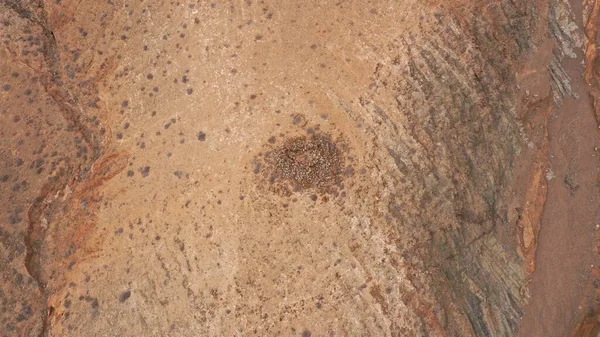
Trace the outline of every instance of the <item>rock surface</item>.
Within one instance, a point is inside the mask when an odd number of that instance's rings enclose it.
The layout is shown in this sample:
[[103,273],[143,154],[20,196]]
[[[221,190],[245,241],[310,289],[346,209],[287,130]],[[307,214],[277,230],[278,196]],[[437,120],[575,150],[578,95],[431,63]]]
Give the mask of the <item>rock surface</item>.
[[[0,3],[0,140],[0,276],[0,336],[500,336],[569,334],[594,306],[594,263],[600,263],[593,247],[598,219],[597,152],[595,48],[599,5],[589,0],[581,8],[565,0],[461,1],[264,1],[182,2],[144,1],[6,0]],[[595,330],[588,317],[578,329]],[[563,307],[540,315],[540,306]],[[570,232],[582,240],[559,240]]]

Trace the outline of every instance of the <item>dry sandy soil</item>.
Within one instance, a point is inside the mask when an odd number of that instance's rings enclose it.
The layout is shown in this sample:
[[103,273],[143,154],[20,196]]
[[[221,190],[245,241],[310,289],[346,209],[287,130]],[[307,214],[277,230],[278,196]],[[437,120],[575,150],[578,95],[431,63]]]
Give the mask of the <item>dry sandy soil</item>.
[[600,0],[398,1],[322,1],[0,0],[0,336],[597,336],[600,326],[600,246],[599,169],[600,63],[597,52]]

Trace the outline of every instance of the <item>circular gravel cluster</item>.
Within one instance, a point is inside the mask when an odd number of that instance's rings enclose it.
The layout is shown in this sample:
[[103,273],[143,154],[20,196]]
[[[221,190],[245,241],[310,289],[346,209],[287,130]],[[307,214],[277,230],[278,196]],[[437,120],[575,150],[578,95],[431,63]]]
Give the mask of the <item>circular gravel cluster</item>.
[[270,182],[276,184],[287,183],[296,191],[314,188],[319,192],[326,193],[334,191],[336,186],[341,183],[344,164],[342,153],[329,134],[316,133],[309,136],[300,136],[291,138],[285,141],[278,147],[271,151],[265,158],[267,171]]

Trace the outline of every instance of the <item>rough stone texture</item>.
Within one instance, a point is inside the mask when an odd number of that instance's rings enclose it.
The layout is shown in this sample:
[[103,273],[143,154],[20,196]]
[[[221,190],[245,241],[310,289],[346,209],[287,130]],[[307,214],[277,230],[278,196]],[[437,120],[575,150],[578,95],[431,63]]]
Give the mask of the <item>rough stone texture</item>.
[[[216,2],[7,0],[0,3],[0,97],[1,107],[0,230],[0,336],[272,336],[514,336],[528,298],[528,282],[533,270],[548,177],[548,118],[553,108],[576,96],[562,62],[585,46],[566,1],[389,1],[357,2],[309,1]],[[284,161],[292,187],[283,192],[268,180],[270,158],[281,158],[281,146],[311,153]],[[319,135],[328,135],[324,146],[311,145]],[[595,28],[586,28],[587,39],[594,39]],[[594,75],[588,70],[586,80],[592,84]]]

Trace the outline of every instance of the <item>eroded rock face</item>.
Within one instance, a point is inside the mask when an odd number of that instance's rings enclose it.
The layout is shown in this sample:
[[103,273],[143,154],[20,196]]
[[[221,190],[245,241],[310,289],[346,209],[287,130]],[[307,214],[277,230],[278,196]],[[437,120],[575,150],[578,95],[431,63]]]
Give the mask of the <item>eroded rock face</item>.
[[[492,3],[435,1],[416,5],[409,1],[343,2],[248,2],[181,3],[110,1],[101,3],[8,0],[0,4],[1,35],[2,135],[0,266],[2,275],[0,329],[6,336],[225,335],[514,336],[527,299],[527,283],[533,264],[539,223],[546,194],[546,119],[552,105],[570,92],[558,65],[562,54],[552,54],[554,39],[549,33],[563,17],[555,2],[507,1]],[[559,40],[564,50],[577,41],[568,31]]]

